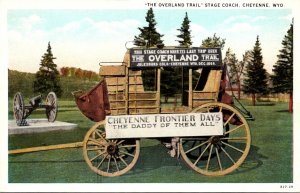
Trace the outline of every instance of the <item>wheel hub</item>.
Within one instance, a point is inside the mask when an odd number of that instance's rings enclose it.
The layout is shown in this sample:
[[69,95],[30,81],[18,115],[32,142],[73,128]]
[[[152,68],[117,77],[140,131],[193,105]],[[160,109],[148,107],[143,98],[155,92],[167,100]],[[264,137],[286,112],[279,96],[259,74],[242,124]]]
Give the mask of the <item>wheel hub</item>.
[[116,153],[118,149],[117,145],[114,143],[109,143],[106,148],[106,150],[109,155],[113,155],[116,154]]
[[220,145],[221,141],[220,142],[220,137],[218,136],[212,136],[211,138],[210,136],[209,142],[215,145]]

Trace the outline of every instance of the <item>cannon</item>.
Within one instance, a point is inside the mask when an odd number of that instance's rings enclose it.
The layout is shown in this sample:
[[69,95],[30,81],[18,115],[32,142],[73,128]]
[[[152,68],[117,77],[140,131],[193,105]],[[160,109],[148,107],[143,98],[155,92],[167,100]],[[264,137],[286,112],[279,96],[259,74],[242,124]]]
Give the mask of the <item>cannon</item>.
[[46,102],[44,104],[42,100],[42,95],[38,95],[34,97],[29,100],[29,105],[25,105],[24,102],[23,96],[22,96],[21,92],[17,92],[14,97],[13,102],[13,111],[14,117],[18,126],[27,126],[28,124],[26,120],[31,114],[33,111],[39,108],[44,108],[46,111],[46,115],[49,122],[54,122],[56,118],[57,114],[58,105],[57,104],[57,98],[55,93],[50,91],[46,98]]

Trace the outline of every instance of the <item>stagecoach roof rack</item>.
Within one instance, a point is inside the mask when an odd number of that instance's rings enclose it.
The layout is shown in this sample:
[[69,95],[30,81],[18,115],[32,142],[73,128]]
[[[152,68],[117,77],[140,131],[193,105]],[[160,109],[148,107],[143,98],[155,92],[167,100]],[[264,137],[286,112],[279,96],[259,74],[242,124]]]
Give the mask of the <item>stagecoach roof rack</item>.
[[125,67],[122,62],[121,64],[123,65],[102,65],[100,69],[99,74],[101,76],[125,76]]

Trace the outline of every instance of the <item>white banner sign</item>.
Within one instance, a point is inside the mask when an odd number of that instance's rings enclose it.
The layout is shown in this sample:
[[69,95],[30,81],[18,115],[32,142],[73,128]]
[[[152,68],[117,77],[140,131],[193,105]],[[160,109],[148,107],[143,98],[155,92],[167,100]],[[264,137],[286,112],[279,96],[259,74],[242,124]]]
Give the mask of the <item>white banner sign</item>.
[[105,127],[106,131],[106,138],[110,139],[115,138],[140,138],[163,137],[190,136],[204,136],[219,135],[223,135],[223,120],[221,111],[216,113],[199,113],[177,114],[159,114],[137,115],[108,116],[106,118],[106,123]]

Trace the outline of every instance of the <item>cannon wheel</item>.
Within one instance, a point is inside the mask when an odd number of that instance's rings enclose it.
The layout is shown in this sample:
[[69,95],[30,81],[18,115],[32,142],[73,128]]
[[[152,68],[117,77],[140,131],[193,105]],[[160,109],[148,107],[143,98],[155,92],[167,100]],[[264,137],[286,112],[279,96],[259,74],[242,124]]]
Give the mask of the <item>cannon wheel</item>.
[[250,150],[250,145],[251,141],[249,125],[241,113],[231,106],[223,103],[216,102],[212,103],[207,103],[196,108],[192,111],[193,113],[218,112],[223,112],[223,118],[224,132],[223,136],[194,137],[180,138],[180,153],[183,159],[187,164],[190,167],[197,172],[209,176],[219,176],[227,174],[235,170],[242,164]]
[[25,110],[24,101],[22,96],[20,92],[17,92],[14,97],[13,103],[13,107],[14,117],[18,123],[19,122],[22,121],[22,120],[24,116]]
[[56,120],[58,107],[57,102],[57,98],[55,93],[54,92],[50,92],[47,96],[46,101],[46,106],[47,104],[46,111],[46,115],[48,119],[49,122],[54,122]]
[[136,139],[130,139],[110,140],[106,139],[106,135],[104,129],[105,120],[95,124],[87,133],[84,139],[83,144],[83,152],[84,158],[91,170],[98,174],[102,176],[110,176],[108,177],[118,176],[122,175],[129,171],[137,162],[140,151],[140,141]]

